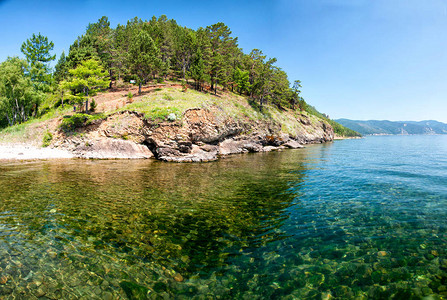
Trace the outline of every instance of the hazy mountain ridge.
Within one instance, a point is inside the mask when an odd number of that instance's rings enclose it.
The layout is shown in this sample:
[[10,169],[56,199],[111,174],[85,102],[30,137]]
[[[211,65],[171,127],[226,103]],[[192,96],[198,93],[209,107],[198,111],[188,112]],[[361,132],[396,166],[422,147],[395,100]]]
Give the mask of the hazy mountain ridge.
[[447,124],[433,120],[417,121],[398,121],[376,120],[367,120],[367,121],[343,119],[334,120],[343,125],[364,135],[385,134],[405,135],[412,134],[447,134]]

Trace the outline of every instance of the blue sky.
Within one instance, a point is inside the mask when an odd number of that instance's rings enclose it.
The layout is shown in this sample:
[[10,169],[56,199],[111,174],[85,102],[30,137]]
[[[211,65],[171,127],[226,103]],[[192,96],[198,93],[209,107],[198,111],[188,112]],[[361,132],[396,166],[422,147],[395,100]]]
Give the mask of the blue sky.
[[277,65],[287,71],[290,81],[297,79],[302,81],[302,96],[312,105],[332,118],[408,120],[423,120],[432,119],[447,122],[447,0],[349,0],[193,1],[37,1],[0,1],[0,34],[2,42],[0,49],[0,62],[8,56],[20,55],[20,45],[34,33],[41,32],[55,43],[54,52],[59,56],[62,50],[68,51],[69,46],[77,36],[83,34],[88,23],[96,22],[101,16],[107,15],[113,27],[137,16],[143,20],[164,14],[174,19],[181,25],[196,29],[219,22],[227,24],[239,39],[239,45],[246,52],[259,47],[267,55],[278,59]]

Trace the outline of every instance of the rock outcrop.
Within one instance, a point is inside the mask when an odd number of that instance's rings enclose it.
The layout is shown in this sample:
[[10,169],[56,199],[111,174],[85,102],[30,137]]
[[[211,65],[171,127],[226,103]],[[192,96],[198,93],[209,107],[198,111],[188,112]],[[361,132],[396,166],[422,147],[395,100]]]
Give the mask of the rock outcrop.
[[116,113],[103,120],[99,120],[79,130],[82,134],[66,136],[56,145],[71,151],[78,157],[85,158],[147,158],[154,157],[163,161],[186,162],[200,162],[217,160],[220,156],[240,153],[255,152],[265,152],[289,148],[293,149],[302,148],[304,144],[332,141],[334,137],[334,131],[328,123],[319,119],[312,120],[307,115],[302,115],[293,120],[296,132],[284,133],[280,124],[269,119],[258,121],[235,119],[225,115],[217,106],[206,108],[192,108],[185,111],[181,119],[173,122],[154,123],[146,121],[143,115],[135,112],[127,111]]

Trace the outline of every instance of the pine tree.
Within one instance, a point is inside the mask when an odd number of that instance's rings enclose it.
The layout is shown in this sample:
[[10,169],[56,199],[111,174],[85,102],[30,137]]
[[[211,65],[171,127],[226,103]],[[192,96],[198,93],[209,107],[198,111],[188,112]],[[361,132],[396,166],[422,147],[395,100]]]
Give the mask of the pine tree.
[[249,71],[243,71],[237,67],[234,72],[233,79],[234,77],[234,83],[238,90],[239,94],[241,94],[249,90],[250,86],[249,79]]
[[37,36],[34,34],[22,44],[21,48],[21,52],[25,55],[29,65],[28,71],[32,82],[36,89],[36,90],[45,92],[48,91],[51,83],[51,71],[48,63],[56,58],[56,55],[51,55],[49,51],[52,51],[54,47],[54,43],[44,36],[39,33]]
[[196,90],[201,90],[201,84],[205,77],[205,70],[202,52],[201,51],[200,49],[197,49],[197,51],[194,55],[192,61],[190,69],[189,74],[191,77],[195,82],[195,86]]
[[128,64],[130,68],[130,71],[138,77],[139,89],[139,93],[141,93],[141,89],[142,83],[148,80],[150,75],[155,73],[159,70],[161,63],[159,56],[159,50],[156,46],[153,40],[145,30],[141,30],[133,39],[129,49],[128,56]]
[[67,57],[65,56],[65,52],[63,51],[55,67],[55,70],[53,75],[54,77],[54,79],[57,83],[61,81],[67,77],[68,75]]
[[232,38],[230,29],[223,23],[219,21],[219,23],[206,27],[210,43],[210,58],[208,62],[209,66],[209,72],[211,83],[211,87],[217,94],[217,83],[226,84],[229,74],[230,74],[229,69],[232,64],[230,60],[231,56],[230,54],[237,46],[237,38]]
[[108,78],[108,73],[103,68],[98,60],[92,59],[84,61],[74,69],[68,70],[71,77],[67,80],[60,83],[61,90],[70,90],[68,97],[72,102],[77,103],[81,108],[85,100],[85,110],[88,111],[88,97],[93,96],[101,89],[107,88],[110,82]]
[[95,48],[97,54],[102,63],[106,67],[109,74],[110,82],[110,89],[112,83],[114,67],[115,57],[116,57],[115,52],[116,52],[115,45],[117,45],[113,42],[113,38],[114,31],[110,27],[110,23],[107,17],[103,16],[97,21],[99,22],[89,24],[87,28],[86,33],[91,39],[93,48]]

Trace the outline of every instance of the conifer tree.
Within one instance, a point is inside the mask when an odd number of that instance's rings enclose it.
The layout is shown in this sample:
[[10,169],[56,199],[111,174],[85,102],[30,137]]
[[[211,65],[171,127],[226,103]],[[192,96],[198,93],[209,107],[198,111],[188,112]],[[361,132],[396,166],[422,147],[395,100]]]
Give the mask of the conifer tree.
[[159,50],[156,46],[153,40],[145,30],[141,30],[133,39],[129,49],[128,56],[128,62],[130,69],[130,71],[138,77],[139,88],[139,92],[141,95],[141,89],[142,83],[148,80],[150,75],[156,73],[161,64],[161,61],[159,57]]
[[203,57],[202,53],[200,49],[197,49],[197,51],[194,55],[192,61],[190,69],[189,74],[191,77],[195,82],[195,86],[196,90],[201,90],[201,86],[202,82],[204,79],[205,71]]
[[230,30],[224,23],[220,22],[213,25],[207,27],[207,31],[210,42],[210,57],[208,62],[209,66],[209,72],[211,83],[211,87],[217,94],[217,83],[225,83],[228,73],[229,75],[228,69],[231,64],[229,60],[230,56],[229,54],[232,52],[232,48],[237,48],[237,38],[232,38]]
[[36,89],[36,90],[45,92],[48,91],[51,83],[51,71],[48,63],[56,58],[56,55],[51,55],[49,51],[52,51],[54,47],[54,43],[44,36],[39,33],[37,36],[34,34],[22,44],[21,48],[21,52],[25,55],[27,62],[28,60],[29,67],[28,71],[32,82]]
[[103,68],[98,60],[92,59],[84,61],[77,67],[68,71],[71,76],[68,80],[60,82],[60,90],[70,90],[68,97],[72,102],[77,103],[81,108],[85,100],[85,110],[88,111],[88,97],[93,96],[101,89],[107,88],[110,82],[108,78],[108,73]]

